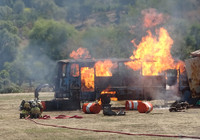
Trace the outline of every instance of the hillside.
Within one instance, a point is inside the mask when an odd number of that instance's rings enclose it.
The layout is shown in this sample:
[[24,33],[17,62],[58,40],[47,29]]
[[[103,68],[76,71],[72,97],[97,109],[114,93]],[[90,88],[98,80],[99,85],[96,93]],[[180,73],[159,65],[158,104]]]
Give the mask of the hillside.
[[129,58],[137,47],[131,42],[133,39],[136,45],[140,43],[143,37],[147,35],[149,31],[157,37],[156,31],[161,27],[165,28],[168,32],[173,41],[171,52],[173,58],[183,60],[190,57],[190,52],[195,50],[200,49],[200,22],[200,2],[197,0],[147,0],[95,0],[97,1],[89,0],[6,0],[1,0],[0,3],[0,64],[0,89],[2,93],[9,92],[19,92],[24,83],[31,85],[39,83],[50,82],[56,61],[60,59],[67,59],[72,51],[77,49],[83,47],[88,49],[92,57],[99,58]]

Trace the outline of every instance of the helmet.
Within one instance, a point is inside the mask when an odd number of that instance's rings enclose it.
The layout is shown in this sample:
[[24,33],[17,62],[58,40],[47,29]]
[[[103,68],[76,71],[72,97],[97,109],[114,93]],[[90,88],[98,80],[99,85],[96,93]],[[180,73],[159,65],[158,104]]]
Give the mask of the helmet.
[[24,108],[30,108],[30,104],[27,102],[24,103]]
[[32,103],[32,107],[36,107],[36,102],[34,100]]
[[37,100],[37,103],[41,103],[41,100]]

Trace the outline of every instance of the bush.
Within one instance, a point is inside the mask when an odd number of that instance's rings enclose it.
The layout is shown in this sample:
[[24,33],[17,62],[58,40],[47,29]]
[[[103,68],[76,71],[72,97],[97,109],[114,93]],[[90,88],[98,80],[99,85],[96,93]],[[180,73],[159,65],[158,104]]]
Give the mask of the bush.
[[22,92],[22,89],[18,86],[14,84],[10,84],[9,86],[4,87],[0,89],[0,93],[18,93]]

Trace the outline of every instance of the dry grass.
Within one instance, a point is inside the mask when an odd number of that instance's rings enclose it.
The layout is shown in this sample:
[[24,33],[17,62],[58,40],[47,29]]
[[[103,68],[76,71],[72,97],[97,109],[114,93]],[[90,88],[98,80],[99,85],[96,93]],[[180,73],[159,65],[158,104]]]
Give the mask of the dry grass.
[[[117,116],[113,117],[109,116],[103,116],[102,111],[98,114],[85,114],[81,111],[66,111],[44,112],[43,115],[48,114],[46,115],[56,116],[62,114],[71,116],[76,115],[83,116],[83,119],[77,119],[73,118],[69,119],[45,120],[36,120],[36,121],[47,124],[51,124],[62,125],[70,127],[85,128],[91,129],[106,130],[134,133],[162,134],[179,135],[187,135],[200,136],[200,109],[190,109],[185,112],[176,112],[172,113],[167,110],[169,109],[155,109],[148,114],[141,114],[136,111],[127,111],[125,116]],[[21,93],[19,94],[0,94],[0,112],[1,110],[0,119],[0,139],[9,140],[13,139],[28,140],[40,139],[45,140],[59,140],[78,139],[85,140],[102,139],[109,140],[113,139],[130,140],[136,139],[142,140],[146,139],[149,140],[162,139],[160,140],[177,139],[175,138],[150,137],[148,136],[132,136],[116,134],[91,132],[85,131],[75,130],[45,126],[38,125],[24,119],[19,119],[19,105],[22,99],[29,100],[33,99],[33,93]],[[48,98],[53,97],[52,93],[44,93],[39,96]],[[124,102],[118,102],[120,106]],[[163,104],[163,102],[161,101],[158,103]]]

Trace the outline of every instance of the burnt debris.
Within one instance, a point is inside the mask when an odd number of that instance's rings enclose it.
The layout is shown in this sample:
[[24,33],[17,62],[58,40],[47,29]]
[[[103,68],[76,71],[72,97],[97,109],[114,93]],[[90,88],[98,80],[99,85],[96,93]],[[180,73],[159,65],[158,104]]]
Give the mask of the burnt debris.
[[113,95],[109,94],[102,94],[101,96],[101,100],[102,104],[103,114],[106,116],[121,116],[127,114],[122,110],[121,110],[117,112],[113,111],[111,108],[110,100],[111,102],[110,97]]
[[176,101],[170,106],[169,111],[172,112],[179,112],[184,111],[190,107],[188,103],[185,101]]

